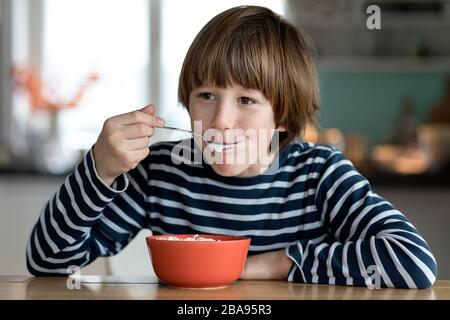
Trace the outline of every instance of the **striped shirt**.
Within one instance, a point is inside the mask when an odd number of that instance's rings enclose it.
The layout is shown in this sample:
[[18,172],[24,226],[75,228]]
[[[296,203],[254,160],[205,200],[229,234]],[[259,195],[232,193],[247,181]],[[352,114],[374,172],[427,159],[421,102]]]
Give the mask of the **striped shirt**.
[[[280,167],[273,172],[252,177],[221,177],[207,163],[174,163],[171,153],[177,142],[161,142],[152,146],[150,155],[134,169],[116,179],[111,187],[103,183],[96,172],[92,149],[84,158],[45,205],[29,238],[26,250],[28,271],[35,275],[67,274],[70,265],[85,266],[101,256],[111,256],[121,251],[142,228],[150,229],[155,234],[223,234],[251,237],[250,255],[282,249],[293,262],[287,281],[328,284],[364,286],[373,284],[374,275],[378,275],[381,287],[428,288],[435,282],[437,271],[436,262],[427,243],[407,218],[390,203],[372,191],[369,183],[338,150],[328,146],[299,142],[293,142],[278,152],[276,160]],[[197,150],[191,148],[191,155]]]

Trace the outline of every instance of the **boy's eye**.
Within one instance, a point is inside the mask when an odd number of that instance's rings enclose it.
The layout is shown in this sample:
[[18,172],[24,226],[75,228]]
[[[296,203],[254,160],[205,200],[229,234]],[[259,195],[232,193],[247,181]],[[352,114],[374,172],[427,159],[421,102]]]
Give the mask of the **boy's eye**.
[[240,103],[244,104],[245,105],[250,105],[255,103],[255,101],[250,98],[246,97],[240,97],[242,98],[238,98],[240,99]]
[[198,95],[201,98],[205,100],[209,100],[213,101],[217,99],[216,98],[212,93],[207,92],[203,92]]

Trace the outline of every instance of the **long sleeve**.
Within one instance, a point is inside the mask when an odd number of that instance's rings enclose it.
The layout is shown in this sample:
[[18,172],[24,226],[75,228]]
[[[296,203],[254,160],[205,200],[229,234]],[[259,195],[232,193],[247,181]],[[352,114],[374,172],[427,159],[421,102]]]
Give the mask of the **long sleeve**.
[[294,262],[288,277],[289,281],[312,283],[365,286],[375,286],[377,275],[380,287],[415,288],[428,288],[435,282],[437,271],[436,262],[429,247],[417,230],[402,213],[395,208],[390,203],[373,192],[368,182],[339,151],[333,151],[324,163],[317,185],[315,198],[316,206],[321,216],[321,220],[328,230],[328,237],[318,244],[307,240],[301,240],[286,248],[286,253]]
[[92,149],[76,167],[73,173],[68,176],[57,191],[45,205],[29,237],[26,250],[26,258],[28,271],[34,275],[68,274],[68,267],[74,265],[83,267],[101,256],[110,256],[119,252],[137,234],[139,230],[148,225],[148,219],[145,215],[145,194],[147,182],[147,174],[141,165],[128,173],[118,177],[111,187],[104,184],[96,173]]

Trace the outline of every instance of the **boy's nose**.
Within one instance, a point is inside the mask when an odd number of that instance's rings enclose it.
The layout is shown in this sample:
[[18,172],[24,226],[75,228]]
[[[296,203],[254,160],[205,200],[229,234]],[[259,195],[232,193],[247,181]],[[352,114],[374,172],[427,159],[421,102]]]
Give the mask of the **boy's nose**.
[[222,131],[234,128],[235,124],[235,115],[231,106],[221,105],[220,105],[216,108],[214,116],[210,124],[210,127]]

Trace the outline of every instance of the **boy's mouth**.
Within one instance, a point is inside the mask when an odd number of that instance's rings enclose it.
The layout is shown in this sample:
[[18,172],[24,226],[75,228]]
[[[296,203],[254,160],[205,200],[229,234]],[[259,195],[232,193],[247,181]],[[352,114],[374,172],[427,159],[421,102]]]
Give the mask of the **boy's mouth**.
[[213,150],[217,152],[222,152],[229,149],[235,148],[243,141],[238,141],[240,142],[228,143],[210,142],[208,142],[207,146]]

